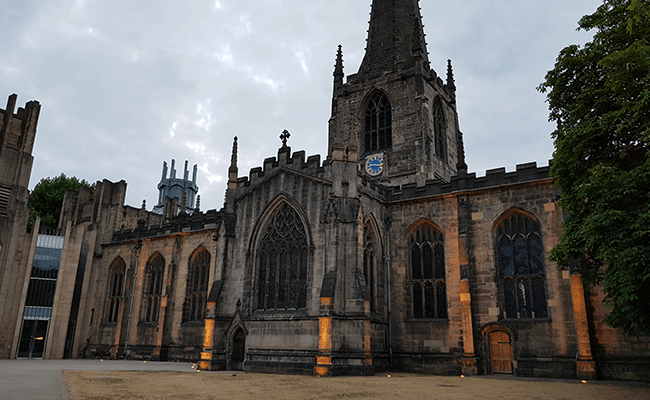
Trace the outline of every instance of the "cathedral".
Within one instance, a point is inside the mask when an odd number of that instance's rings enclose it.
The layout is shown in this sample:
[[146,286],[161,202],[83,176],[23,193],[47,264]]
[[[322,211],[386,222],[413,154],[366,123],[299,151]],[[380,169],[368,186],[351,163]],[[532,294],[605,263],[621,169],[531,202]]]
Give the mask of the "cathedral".
[[336,56],[326,157],[291,150],[289,131],[281,134],[277,154],[242,176],[238,168],[238,141],[234,138],[223,209],[201,211],[196,176],[185,163],[182,177],[164,163],[158,204],[151,210],[124,205],[127,182],[97,182],[93,198],[88,188],[65,195],[58,231],[39,234],[38,222],[28,231],[26,198],[40,103],[31,102],[14,114],[16,95],[10,96],[6,110],[0,110],[0,263],[0,358],[119,358],[197,362],[200,369],[320,375],[372,375],[377,371],[394,370],[433,374],[509,374],[535,377],[650,380],[650,338],[633,338],[603,325],[603,294],[597,287],[586,291],[577,271],[561,270],[547,258],[562,234],[563,211],[557,203],[561,193],[547,167],[538,167],[535,162],[519,165],[511,173],[500,167],[479,176],[468,172],[456,104],[456,90],[451,60],[442,75],[431,69],[418,0],[373,0],[365,55],[357,73],[345,76],[341,47]]

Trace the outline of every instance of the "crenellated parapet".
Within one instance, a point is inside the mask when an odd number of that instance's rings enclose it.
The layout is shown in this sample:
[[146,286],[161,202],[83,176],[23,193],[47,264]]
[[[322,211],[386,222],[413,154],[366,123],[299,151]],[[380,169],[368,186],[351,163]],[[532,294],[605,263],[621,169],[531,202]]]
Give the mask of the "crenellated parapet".
[[214,210],[209,210],[205,212],[196,212],[193,214],[180,214],[165,222],[155,225],[147,226],[145,220],[139,220],[137,227],[130,229],[123,229],[113,232],[110,242],[112,244],[130,241],[140,239],[162,237],[180,233],[184,233],[195,232],[203,230],[212,230],[220,228],[221,224],[227,221],[226,224],[227,231],[231,231],[235,221],[227,218],[225,212]]
[[517,165],[515,171],[507,172],[505,168],[499,168],[487,170],[485,176],[477,177],[475,173],[464,174],[453,176],[448,183],[439,179],[425,181],[425,186],[419,186],[415,183],[410,183],[398,186],[389,187],[384,198],[387,203],[397,202],[435,196],[442,196],[457,192],[483,190],[515,185],[520,185],[530,183],[553,180],[554,178],[549,175],[551,161],[549,161],[549,166],[537,167],[537,163],[533,162]]
[[324,180],[329,180],[326,176],[326,168],[329,163],[327,160],[321,164],[321,159],[320,155],[315,155],[309,156],[305,161],[305,151],[298,151],[291,154],[291,148],[288,146],[279,149],[277,157],[270,157],[265,159],[263,163],[263,167],[255,167],[250,170],[248,177],[239,177],[237,180],[237,190],[255,187],[265,181],[276,173],[281,170],[288,170],[297,172],[303,175]]
[[418,186],[416,182],[392,186],[387,186],[366,177],[364,173],[359,173],[360,185],[361,192],[386,203],[408,201],[416,199],[448,195],[457,192],[493,189],[501,187],[553,180],[554,178],[549,175],[551,160],[549,160],[549,166],[538,167],[536,162],[533,162],[517,165],[515,171],[507,172],[505,167],[487,170],[485,176],[477,177],[475,173],[454,175],[448,183],[440,179],[426,180],[424,186]]

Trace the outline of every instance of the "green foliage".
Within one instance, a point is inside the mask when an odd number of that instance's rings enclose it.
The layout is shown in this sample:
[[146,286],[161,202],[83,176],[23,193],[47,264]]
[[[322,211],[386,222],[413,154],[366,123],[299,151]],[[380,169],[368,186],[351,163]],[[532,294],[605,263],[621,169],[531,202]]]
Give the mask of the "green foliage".
[[650,3],[646,0],[605,0],[595,13],[581,18],[578,30],[596,30],[592,41],[583,46],[571,45],[561,51],[553,70],[549,71],[538,90],[547,93],[551,120],[557,122],[557,128],[552,134],[556,146],[551,173],[556,176],[563,191],[561,205],[568,216],[565,222],[565,233],[550,255],[561,267],[568,268],[579,260],[579,267],[585,282],[593,285],[602,283],[611,312],[605,320],[610,326],[621,328],[631,334],[650,334],[650,45]]
[[41,225],[54,229],[58,228],[59,218],[65,192],[78,190],[82,185],[91,188],[91,197],[94,192],[95,184],[91,185],[86,181],[82,179],[81,181],[75,177],[67,177],[63,172],[60,176],[53,178],[43,178],[35,186],[29,197],[28,203],[31,209],[29,222],[30,226],[34,223],[37,217],[41,216]]

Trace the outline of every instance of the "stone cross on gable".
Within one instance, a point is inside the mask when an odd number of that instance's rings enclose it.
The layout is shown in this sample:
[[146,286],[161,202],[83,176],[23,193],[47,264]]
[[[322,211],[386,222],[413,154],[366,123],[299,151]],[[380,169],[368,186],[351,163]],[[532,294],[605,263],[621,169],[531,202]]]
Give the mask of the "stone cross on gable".
[[283,145],[282,147],[285,148],[287,147],[287,141],[290,136],[291,136],[288,130],[285,129],[280,136],[279,136],[282,141]]

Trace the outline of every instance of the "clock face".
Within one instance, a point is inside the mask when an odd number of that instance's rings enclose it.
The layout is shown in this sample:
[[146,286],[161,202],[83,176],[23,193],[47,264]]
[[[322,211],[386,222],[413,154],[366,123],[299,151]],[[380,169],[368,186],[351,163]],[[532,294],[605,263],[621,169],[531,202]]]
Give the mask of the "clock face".
[[365,166],[366,173],[370,176],[374,177],[380,175],[383,171],[383,162],[384,164],[383,154],[376,154],[368,157],[366,161]]

